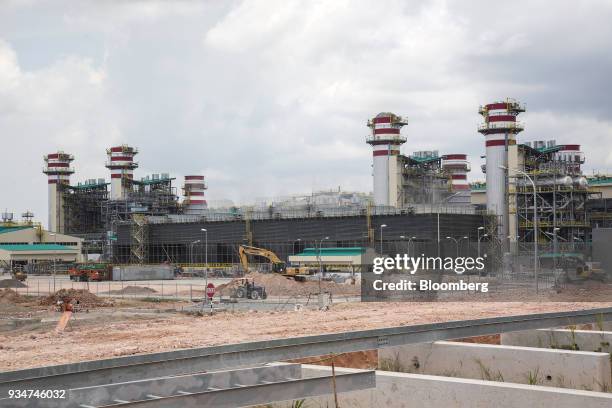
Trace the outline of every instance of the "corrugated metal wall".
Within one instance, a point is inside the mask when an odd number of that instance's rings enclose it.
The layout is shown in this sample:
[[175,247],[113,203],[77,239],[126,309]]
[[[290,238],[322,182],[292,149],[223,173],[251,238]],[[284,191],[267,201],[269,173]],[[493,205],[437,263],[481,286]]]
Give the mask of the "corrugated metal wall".
[[[239,245],[246,243],[246,227],[244,221],[226,221],[220,222],[152,224],[148,226],[148,262],[154,263],[165,261],[184,263],[190,262],[191,256],[196,263],[204,263],[205,253],[204,249],[205,233],[200,230],[204,228],[208,230],[208,262],[213,263],[238,263],[237,249]],[[315,247],[322,238],[327,236],[331,238],[323,243],[324,247],[368,246],[367,233],[367,220],[365,216],[349,216],[279,220],[266,220],[252,221],[253,245],[273,250],[281,259],[286,260],[288,256],[299,252],[305,247]],[[400,215],[372,216],[372,224],[375,234],[375,250],[380,251],[380,225],[387,224],[383,231],[383,252],[390,255],[406,252],[407,244],[400,236],[417,236],[417,243],[411,247],[414,251],[436,256],[437,252],[437,214],[410,214]],[[454,242],[445,239],[446,236],[458,237],[469,236],[471,241],[476,241],[477,228],[485,223],[484,217],[479,215],[440,214],[441,255],[447,252],[449,256],[454,256],[456,247]],[[118,239],[114,248],[115,262],[128,262],[131,238],[129,225],[118,226]],[[190,254],[190,243],[197,240],[202,242],[193,245],[193,255]]]

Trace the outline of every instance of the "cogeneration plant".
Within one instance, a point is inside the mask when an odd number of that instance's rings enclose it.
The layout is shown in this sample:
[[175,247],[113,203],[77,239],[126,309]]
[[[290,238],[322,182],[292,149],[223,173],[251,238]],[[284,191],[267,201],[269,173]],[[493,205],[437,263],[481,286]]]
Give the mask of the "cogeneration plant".
[[[590,241],[592,226],[610,226],[612,201],[612,180],[604,176],[587,178],[581,170],[586,157],[574,141],[519,141],[518,136],[525,128],[517,117],[526,110],[521,103],[509,99],[482,105],[478,111],[484,120],[477,130],[485,137],[486,183],[467,183],[471,168],[467,154],[432,150],[401,154],[402,146],[407,143],[407,118],[383,111],[366,122],[369,132],[365,142],[372,147],[373,194],[334,190],[269,202],[265,205],[219,208],[208,208],[205,193],[208,187],[202,174],[184,176],[181,201],[173,178],[168,172],[135,177],[137,148],[125,145],[109,147],[106,152],[109,183],[103,177],[72,184],[74,155],[60,151],[46,155],[44,171],[48,178],[49,230],[84,238],[84,249],[90,254],[98,253],[108,261],[122,263],[201,263],[206,258],[211,263],[237,263],[237,247],[244,243],[271,249],[284,259],[308,247],[374,247],[378,252],[391,253],[405,252],[405,239],[410,239],[419,251],[440,254],[453,247],[450,237],[472,242],[485,236],[499,244],[500,251],[515,251],[519,243],[533,242],[576,245]],[[534,236],[534,219],[539,228]]]

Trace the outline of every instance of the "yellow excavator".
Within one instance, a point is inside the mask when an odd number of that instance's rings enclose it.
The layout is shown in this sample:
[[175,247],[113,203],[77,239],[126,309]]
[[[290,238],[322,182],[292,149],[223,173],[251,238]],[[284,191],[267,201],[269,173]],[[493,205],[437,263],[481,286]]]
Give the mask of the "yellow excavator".
[[315,270],[305,267],[289,267],[272,251],[265,249],[251,246],[241,245],[239,248],[239,253],[240,261],[245,273],[249,273],[249,265],[248,256],[252,255],[264,257],[270,261],[272,265],[272,271],[297,281],[305,281],[307,276],[317,272]]

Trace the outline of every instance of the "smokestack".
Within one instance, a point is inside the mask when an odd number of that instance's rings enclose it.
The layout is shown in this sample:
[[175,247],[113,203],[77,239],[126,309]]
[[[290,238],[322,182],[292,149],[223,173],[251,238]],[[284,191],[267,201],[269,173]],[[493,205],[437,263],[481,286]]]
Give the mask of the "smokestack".
[[506,170],[508,166],[508,154],[509,146],[516,145],[516,135],[523,130],[523,125],[516,120],[517,116],[525,110],[524,106],[513,100],[509,99],[503,102],[495,102],[479,107],[479,113],[484,117],[484,122],[479,127],[478,131],[485,136],[486,156],[487,211],[498,216],[498,237],[503,240],[508,236],[509,224]]
[[138,163],[133,161],[134,157],[139,151],[135,148],[126,145],[107,148],[107,153],[108,159],[105,166],[111,171],[111,191],[110,200],[121,200],[126,198],[127,194],[131,190],[133,178],[133,170],[138,167]]
[[442,168],[450,174],[451,180],[451,187],[453,191],[469,190],[469,186],[467,180],[467,174],[470,170],[470,166],[466,154],[449,154],[442,157]]
[[48,154],[44,156],[45,166],[42,172],[48,176],[48,230],[54,232],[65,233],[64,222],[64,213],[63,192],[70,184],[70,176],[74,173],[74,169],[70,165],[74,157],[61,151]]
[[204,196],[204,193],[207,188],[204,177],[203,175],[186,175],[183,188],[184,194],[183,206],[184,206],[184,214],[199,215],[207,208],[207,203]]
[[367,125],[371,130],[371,135],[367,137],[366,142],[372,146],[373,150],[373,185],[374,201],[375,205],[392,206],[398,207],[398,199],[401,186],[401,171],[398,159],[401,145],[406,142],[406,138],[401,136],[400,131],[403,126],[407,125],[407,120],[390,112],[383,112],[368,121]]

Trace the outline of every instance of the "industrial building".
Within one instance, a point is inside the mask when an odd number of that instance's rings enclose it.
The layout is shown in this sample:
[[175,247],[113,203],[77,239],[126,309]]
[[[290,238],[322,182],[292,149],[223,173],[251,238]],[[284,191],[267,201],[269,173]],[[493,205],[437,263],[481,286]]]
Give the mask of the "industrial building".
[[110,253],[109,242],[114,239],[116,223],[122,221],[132,222],[143,217],[173,214],[186,214],[197,215],[206,209],[204,175],[186,175],[183,188],[184,200],[180,203],[171,177],[166,173],[148,175],[138,179],[134,178],[134,170],[138,168],[138,164],[133,158],[139,153],[136,148],[126,145],[112,147],[106,150],[107,160],[105,165],[110,171],[110,184],[104,178],[90,179],[72,185],[70,178],[75,172],[72,163],[75,159],[73,155],[60,151],[44,156],[45,166],[42,172],[48,176],[48,194],[49,230],[78,236],[85,239],[85,245],[90,253]]
[[362,272],[362,265],[371,265],[377,254],[373,248],[362,247],[346,248],[305,248],[302,252],[288,257],[289,263],[295,266],[301,266],[315,268],[320,268],[323,264],[327,268],[333,270],[355,272]]
[[[238,262],[237,247],[243,243],[271,249],[285,261],[309,247],[369,247],[383,253],[405,252],[401,237],[415,237],[413,244],[429,254],[439,254],[455,244],[448,237],[476,242],[480,229],[501,253],[519,248],[517,243],[533,242],[577,245],[591,241],[591,227],[610,226],[612,179],[603,176],[586,178],[581,171],[585,158],[577,143],[560,144],[555,141],[518,142],[518,134],[525,129],[517,117],[527,109],[521,103],[510,99],[482,105],[478,111],[484,120],[477,130],[485,137],[486,164],[482,167],[487,183],[467,183],[471,165],[465,153],[440,153],[436,149],[403,154],[401,150],[406,141],[407,118],[388,112],[379,113],[366,123],[370,133],[365,140],[372,148],[372,194],[331,190],[274,199],[257,199],[255,205],[223,208],[208,208],[205,193],[208,187],[204,175],[193,174],[185,176],[180,200],[172,177],[167,172],[136,178],[138,148],[125,145],[110,147],[106,152],[110,183],[101,178],[72,184],[74,156],[61,151],[46,155],[44,172],[49,180],[49,229],[83,238],[86,251],[100,254],[109,261],[123,263],[152,263],[165,262],[225,264]],[[536,205],[534,209],[531,179],[536,187]],[[537,236],[533,232],[534,211],[539,228]]]
[[[513,248],[517,242],[534,242],[554,245],[556,250],[560,244],[574,248],[591,240],[591,228],[610,225],[610,202],[606,199],[610,194],[610,177],[587,178],[581,170],[586,157],[577,143],[559,143],[555,140],[517,141],[517,135],[524,130],[524,125],[517,121],[518,114],[525,112],[525,106],[516,101],[508,99],[480,106],[479,113],[485,118],[478,131],[486,137],[486,163],[483,167],[486,177],[486,183],[474,183],[471,187],[471,202],[479,208],[486,208],[487,212],[495,216],[497,237],[500,242],[509,244],[505,248]],[[534,214],[537,226],[534,230]]]
[[[400,148],[408,139],[400,133],[402,128],[408,124],[407,120],[390,112],[383,112],[368,121],[367,126],[371,129],[371,133],[365,141],[373,147],[373,194],[374,204],[378,206],[389,206],[399,208],[406,208],[416,204],[454,203],[450,199],[464,192],[463,197],[469,197],[469,188],[467,182],[467,173],[471,170],[466,154],[457,154],[439,155],[438,151],[418,151],[408,156],[400,154]],[[455,200],[456,203],[465,204],[468,200]]]
[[51,262],[73,262],[83,260],[82,249],[82,239],[64,234],[51,232],[42,228],[40,224],[35,223],[28,219],[28,215],[26,212],[26,221],[20,222],[13,221],[13,213],[3,213],[0,225],[0,269],[10,270],[16,267],[25,267],[30,264],[31,269],[36,265],[47,265]]

